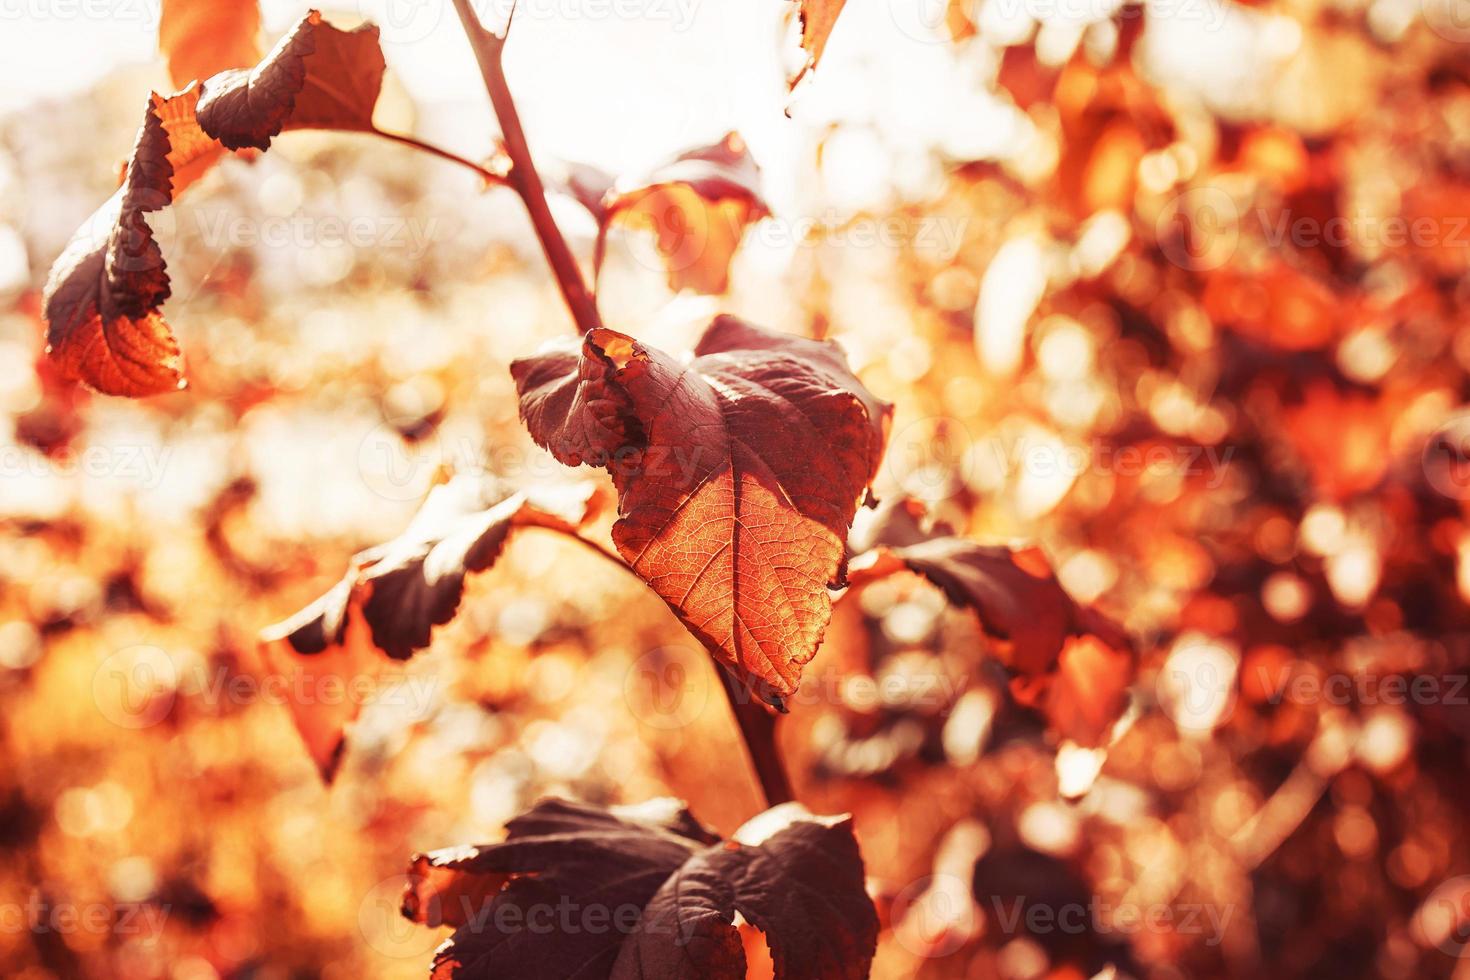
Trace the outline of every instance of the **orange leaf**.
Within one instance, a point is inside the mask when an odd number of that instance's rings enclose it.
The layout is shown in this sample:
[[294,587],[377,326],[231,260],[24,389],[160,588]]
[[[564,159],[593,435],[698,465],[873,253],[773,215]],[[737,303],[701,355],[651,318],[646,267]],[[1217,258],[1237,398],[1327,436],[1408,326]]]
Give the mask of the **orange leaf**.
[[183,88],[192,81],[205,79],[221,71],[253,64],[261,58],[257,38],[261,22],[257,0],[162,0],[159,28],[159,48],[167,57],[170,75],[175,86]]
[[638,226],[645,226],[655,234],[657,247],[666,267],[670,289],[690,288],[702,293],[723,293],[728,287],[728,268],[748,224],[770,213],[759,192],[760,172],[741,137],[732,131],[716,144],[685,152],[634,181],[622,183],[602,201],[604,223],[619,220]]
[[825,49],[826,42],[847,0],[795,0],[798,4],[797,15],[800,21],[800,44],[807,57],[799,69],[789,80],[789,87],[794,89],[808,71],[815,69]]
[[166,262],[145,216],[171,204],[174,194],[212,162],[217,146],[202,136],[192,121],[192,108],[198,97],[197,85],[168,99],[151,95],[120,188],[75,234],[51,270],[43,298],[49,352],[63,377],[84,382],[105,393],[133,396],[151,395],[184,387],[179,347],[158,309],[171,293]]

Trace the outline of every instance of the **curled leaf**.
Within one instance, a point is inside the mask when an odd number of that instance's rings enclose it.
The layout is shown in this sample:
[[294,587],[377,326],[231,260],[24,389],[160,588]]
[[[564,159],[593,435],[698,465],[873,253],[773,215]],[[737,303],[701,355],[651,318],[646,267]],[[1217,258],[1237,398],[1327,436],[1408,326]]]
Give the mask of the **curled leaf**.
[[[687,151],[633,181],[622,181],[601,200],[600,209],[593,212],[604,225],[616,221],[652,231],[672,290],[687,288],[703,293],[722,293],[728,288],[730,263],[748,225],[770,213],[760,193],[760,172],[741,137],[732,131],[716,144]],[[600,236],[597,262],[601,261],[602,241]]]
[[436,852],[414,858],[403,913],[418,922],[456,924],[456,933],[437,951],[431,973],[435,980],[463,980],[484,976],[608,978],[612,980],[737,980],[746,976],[746,957],[735,922],[737,912],[766,935],[777,980],[855,980],[867,976],[876,944],[878,919],[864,887],[863,865],[848,817],[814,817],[797,804],[787,804],[762,813],[725,842],[701,826],[679,803],[661,800],[631,808],[606,809],[551,798],[509,823],[504,843]]
[[840,579],[844,542],[857,506],[878,468],[886,437],[889,406],[873,397],[851,372],[837,345],[770,332],[725,315],[712,322],[687,364],[610,329],[589,332],[578,352],[563,344],[512,363],[523,418],[533,438],[566,464],[607,467],[619,492],[619,519],[612,532],[620,554],[717,658],[732,666],[769,703],[781,707],[798,686],[803,666],[814,654],[832,611],[826,586]]
[[[433,627],[448,622],[459,608],[467,574],[488,569],[497,560],[512,529],[535,525],[569,532],[589,517],[594,498],[590,486],[571,487],[557,500],[540,495],[534,505],[523,492],[499,499],[493,482],[471,475],[461,475],[434,489],[406,530],[395,539],[355,554],[345,575],[331,589],[290,618],[260,632],[260,656],[268,673],[309,679],[379,677],[384,655],[402,661],[429,644]],[[343,749],[343,731],[357,716],[360,703],[327,703],[315,698],[291,704],[293,718],[325,780],[331,779]]]
[[591,500],[591,487],[578,487],[573,500],[558,502],[559,512],[532,504],[524,493],[515,493],[491,505],[487,498],[494,495],[493,483],[466,474],[433,489],[406,530],[395,539],[355,554],[345,576],[328,592],[293,617],[267,630],[263,636],[286,638],[298,653],[313,654],[340,642],[347,627],[349,606],[359,607],[371,634],[373,644],[393,659],[405,660],[429,644],[432,627],[450,621],[459,606],[467,574],[488,569],[497,559],[512,528],[537,525],[570,532],[586,518]]
[[80,228],[54,263],[43,295],[48,351],[64,379],[82,381],[105,393],[132,396],[154,395],[184,387],[180,348],[158,309],[171,293],[165,260],[146,216],[171,204],[174,194],[211,164],[218,149],[193,123],[193,107],[198,98],[197,86],[170,97],[151,95],[119,189]]
[[224,71],[206,80],[197,113],[203,130],[232,150],[250,146],[264,151],[283,129],[316,128],[373,132],[372,115],[386,70],[377,26],[366,24],[347,32],[325,22],[319,11],[310,10],[255,68]]

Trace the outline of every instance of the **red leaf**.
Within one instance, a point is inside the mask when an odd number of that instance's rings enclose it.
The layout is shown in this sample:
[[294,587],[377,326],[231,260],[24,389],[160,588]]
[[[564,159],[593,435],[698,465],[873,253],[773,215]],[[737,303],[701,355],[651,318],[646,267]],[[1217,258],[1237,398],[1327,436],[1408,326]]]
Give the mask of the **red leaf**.
[[826,586],[840,577],[843,543],[858,504],[881,459],[890,407],[872,396],[850,371],[836,344],[777,334],[724,315],[712,322],[687,365],[610,329],[589,332],[578,354],[562,345],[512,363],[523,417],[534,439],[566,464],[608,467],[618,489],[620,519],[612,530],[618,551],[716,657],[738,669],[760,696],[778,707],[797,689],[803,665],[814,655],[832,610]]
[[318,11],[310,10],[253,70],[236,69],[219,73],[205,81],[197,116],[205,131],[232,150],[249,146],[264,150],[283,129],[316,128],[373,132],[372,115],[386,69],[376,25],[364,25],[347,32],[326,23]]
[[[744,980],[746,956],[734,921],[737,911],[766,935],[778,980],[857,980],[866,976],[876,947],[877,917],[865,890],[862,860],[847,817],[813,817],[797,804],[786,804],[758,816],[725,842],[710,833],[674,800],[655,800],[637,807],[606,810],[562,800],[544,800],[508,825],[506,842],[416,856],[403,912],[417,922],[458,924],[457,931],[436,955],[431,974],[436,980],[467,980],[484,976],[608,978],[612,980]],[[557,909],[571,910],[569,917],[544,914]]]
[[1133,678],[1134,660],[1127,636],[1112,622],[1091,608],[1078,605],[1059,585],[1039,548],[1014,550],[1001,546],[988,546],[945,534],[918,541],[918,521],[911,508],[896,506],[885,510],[884,528],[873,549],[851,560],[850,580],[854,588],[906,568],[934,582],[954,605],[974,609],[985,632],[1004,642],[996,648],[1003,662],[1017,675],[1011,687],[1018,700],[1041,709],[1058,735],[1090,745],[1102,741],[1126,706],[1126,691]]

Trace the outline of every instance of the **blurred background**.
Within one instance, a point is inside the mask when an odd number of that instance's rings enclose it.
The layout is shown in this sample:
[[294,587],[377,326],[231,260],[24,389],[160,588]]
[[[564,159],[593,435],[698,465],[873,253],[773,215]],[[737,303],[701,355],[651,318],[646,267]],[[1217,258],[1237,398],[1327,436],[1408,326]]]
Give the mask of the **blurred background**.
[[[614,231],[599,282],[607,325],[672,351],[686,350],[716,311],[841,343],[868,388],[897,406],[878,496],[914,499],[969,538],[1039,543],[1069,593],[1123,623],[1140,651],[1128,712],[1100,747],[1076,745],[1017,702],[974,617],[916,578],[894,577],[845,594],[780,737],[801,800],[816,812],[852,812],[885,926],[872,975],[883,978],[1292,977],[1470,978],[1470,463],[1470,334],[1461,329],[1470,259],[1470,11],[1461,0],[1158,0],[1143,7],[1098,0],[877,0],[847,5],[816,71],[789,97],[793,7],[782,0],[524,0],[506,64],[536,158],[630,173],[738,129],[759,166],[770,215],[746,228],[724,295],[672,293],[650,235]],[[39,294],[55,255],[115,186],[148,90],[169,91],[154,0],[24,0],[0,8],[0,911],[0,973],[19,978],[422,977],[441,933],[401,921],[397,904],[412,851],[498,839],[505,821],[548,792],[609,804],[675,794],[723,833],[762,808],[709,660],[651,592],[589,551],[548,532],[519,534],[425,653],[372,688],[333,786],[324,788],[278,693],[253,682],[256,635],[329,588],[355,551],[397,534],[446,468],[554,480],[562,470],[523,434],[507,364],[572,328],[516,197],[455,166],[370,137],[290,132],[264,156],[226,159],[153,223],[175,283],[166,311],[186,352],[190,388],[141,402],[96,395],[60,380],[45,359]],[[389,73],[377,120],[479,160],[493,153],[495,126],[453,10],[437,0],[367,0],[327,18],[380,23]],[[578,255],[590,259],[596,226],[570,199],[555,208]],[[269,0],[262,32],[271,44],[306,8]]]

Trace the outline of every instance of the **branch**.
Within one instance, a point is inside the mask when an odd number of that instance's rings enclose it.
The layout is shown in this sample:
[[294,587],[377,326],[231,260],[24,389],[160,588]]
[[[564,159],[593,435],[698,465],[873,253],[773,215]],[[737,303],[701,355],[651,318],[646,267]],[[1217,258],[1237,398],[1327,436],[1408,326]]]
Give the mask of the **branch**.
[[718,662],[714,662],[715,669],[720,678],[766,801],[767,808],[795,800],[795,795],[775,740],[775,733],[778,716],[759,702],[731,672]]
[[[769,710],[723,665],[711,659],[711,665],[720,679],[768,808],[795,800],[795,795],[775,740],[775,731],[779,716]],[[598,542],[575,532],[562,532],[567,536],[628,571],[634,571],[621,557]]]
[[381,137],[419,150],[465,167],[479,174],[488,184],[509,186],[509,181],[506,175],[497,173],[443,148],[425,142],[411,136],[374,129],[370,131]]
[[507,182],[521,197],[546,257],[580,333],[585,334],[601,326],[599,314],[576,261],[551,214],[543,184],[534,164],[503,70],[502,57],[506,37],[493,35],[481,23],[469,0],[454,0],[454,5],[480,68],[484,83],[501,128],[506,152],[512,162]]

